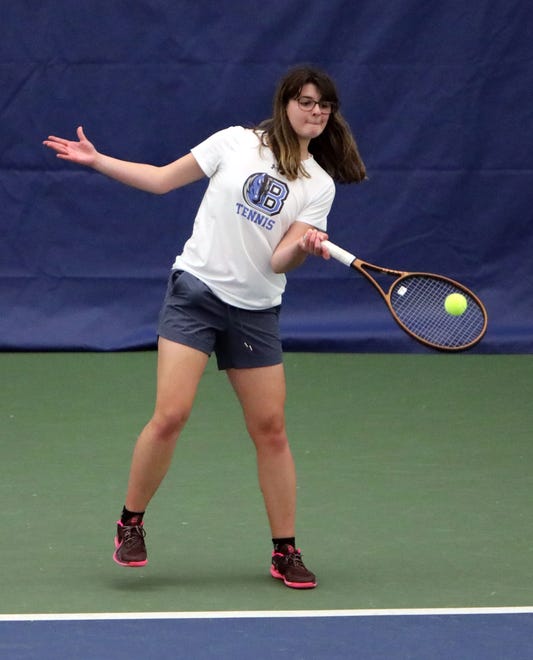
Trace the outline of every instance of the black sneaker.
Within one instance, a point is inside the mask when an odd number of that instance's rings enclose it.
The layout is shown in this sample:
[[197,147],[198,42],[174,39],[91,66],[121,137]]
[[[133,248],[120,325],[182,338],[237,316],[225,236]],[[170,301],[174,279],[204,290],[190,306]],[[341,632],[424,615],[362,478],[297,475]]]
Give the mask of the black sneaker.
[[283,580],[285,585],[292,588],[303,589],[316,587],[317,583],[315,575],[306,568],[302,560],[300,550],[290,545],[284,545],[279,550],[272,553],[272,561],[270,571],[272,577]]
[[147,565],[147,553],[144,538],[146,533],[143,527],[143,523],[131,526],[123,525],[119,520],[117,523],[117,533],[114,540],[116,549],[113,555],[114,561],[121,566],[134,567],[141,567]]

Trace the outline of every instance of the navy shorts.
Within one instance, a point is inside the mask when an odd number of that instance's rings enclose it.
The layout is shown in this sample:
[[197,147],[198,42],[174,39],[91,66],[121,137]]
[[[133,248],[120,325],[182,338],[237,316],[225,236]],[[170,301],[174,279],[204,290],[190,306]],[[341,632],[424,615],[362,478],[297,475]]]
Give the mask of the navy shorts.
[[224,303],[200,280],[186,271],[173,270],[169,278],[165,299],[159,316],[158,335],[166,339],[197,349],[209,355],[214,351],[217,358],[217,363],[220,370],[231,368],[250,368],[270,366],[282,363],[282,351],[279,327],[280,306],[261,310],[246,310]]

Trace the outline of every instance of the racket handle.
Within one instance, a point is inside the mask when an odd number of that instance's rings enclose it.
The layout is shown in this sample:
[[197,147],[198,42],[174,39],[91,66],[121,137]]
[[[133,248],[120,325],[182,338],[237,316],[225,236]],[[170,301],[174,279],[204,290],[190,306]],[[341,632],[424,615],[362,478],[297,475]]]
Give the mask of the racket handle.
[[323,246],[327,248],[331,256],[338,261],[347,266],[350,267],[355,260],[356,260],[356,256],[341,248],[328,240],[322,242]]

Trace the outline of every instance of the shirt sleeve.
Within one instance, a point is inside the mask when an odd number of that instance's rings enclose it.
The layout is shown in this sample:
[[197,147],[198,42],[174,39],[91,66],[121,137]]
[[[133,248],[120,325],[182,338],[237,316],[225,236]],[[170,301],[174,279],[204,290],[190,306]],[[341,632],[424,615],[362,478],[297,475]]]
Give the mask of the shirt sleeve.
[[215,133],[199,144],[190,150],[202,170],[207,177],[211,177],[216,171],[226,150],[236,139],[239,132],[243,130],[242,127],[237,127],[233,126],[222,130]]
[[308,224],[322,231],[326,231],[327,227],[327,218],[332,206],[335,195],[335,187],[333,180],[329,179],[319,192],[302,211],[298,216],[297,220]]

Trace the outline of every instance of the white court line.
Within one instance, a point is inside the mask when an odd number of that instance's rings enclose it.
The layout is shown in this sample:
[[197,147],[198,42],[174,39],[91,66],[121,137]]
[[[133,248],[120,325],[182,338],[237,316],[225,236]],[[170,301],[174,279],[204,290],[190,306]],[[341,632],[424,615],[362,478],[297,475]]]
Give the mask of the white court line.
[[59,621],[127,620],[204,619],[282,618],[354,617],[401,616],[427,616],[509,614],[533,614],[533,606],[529,607],[499,607],[396,609],[317,610],[257,611],[220,611],[174,612],[78,613],[46,613],[24,614],[8,614],[0,615],[0,622]]

